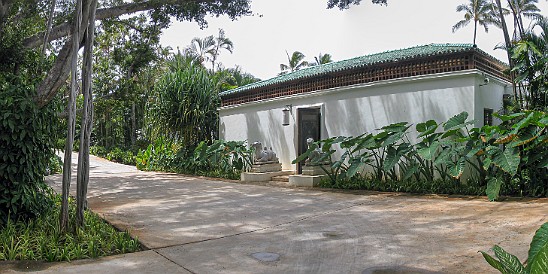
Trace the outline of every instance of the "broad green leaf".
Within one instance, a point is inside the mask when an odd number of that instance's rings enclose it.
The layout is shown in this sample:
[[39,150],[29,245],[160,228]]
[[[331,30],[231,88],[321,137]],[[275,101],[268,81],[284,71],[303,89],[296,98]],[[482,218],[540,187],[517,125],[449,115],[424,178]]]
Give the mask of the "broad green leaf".
[[382,144],[382,147],[386,147],[391,145],[394,144],[402,139],[405,134],[405,132],[398,132],[396,133],[395,133],[386,138]]
[[500,120],[504,122],[509,121],[513,119],[521,117],[525,115],[525,113],[514,113],[509,115],[505,115],[496,113],[493,113],[493,116],[500,119]]
[[421,158],[425,159],[426,160],[433,160],[440,146],[440,142],[436,141],[435,141],[427,147],[422,148],[417,150],[417,152]]
[[400,145],[397,149],[393,147],[392,146],[388,148],[385,160],[383,164],[383,170],[388,171],[395,167],[395,166],[400,160],[402,156],[409,152],[411,148],[408,146],[404,145]]
[[292,164],[295,164],[300,162],[306,159],[307,159],[310,154],[310,153],[316,148],[312,147],[310,148],[302,154],[298,156],[295,160],[292,161]]
[[504,249],[497,245],[496,244],[493,248],[493,250],[497,258],[498,258],[500,262],[509,273],[524,274],[526,273],[525,267],[523,265],[516,256],[509,253],[504,250]]
[[389,171],[390,170],[396,165],[399,160],[400,157],[398,157],[397,150],[397,149],[393,147],[389,147],[387,151],[387,154],[385,160],[383,164],[383,168],[385,171]]
[[[531,242],[530,247],[528,254],[528,260],[529,264],[530,264],[536,260],[536,258],[541,250],[548,250],[548,222],[546,222],[537,230]],[[545,260],[544,264],[548,263]],[[546,256],[546,253],[544,253],[544,256]],[[545,269],[548,270],[548,268]]]
[[517,123],[512,126],[513,129],[512,134],[517,134],[522,128],[527,126],[534,120],[535,116],[535,112],[531,112],[526,118],[521,120]]
[[467,125],[466,119],[467,119],[469,114],[466,112],[460,112],[462,113],[456,115],[451,118],[445,123],[444,124],[444,130],[447,131],[458,129],[459,129]]
[[350,164],[350,165],[347,170],[346,176],[348,177],[346,178],[351,178],[355,176],[359,170],[360,171],[364,167],[365,163],[364,163],[359,159],[353,159]]
[[408,123],[406,122],[401,122],[399,123],[394,123],[387,126],[382,127],[381,129],[386,131],[388,132],[397,133],[404,132],[412,125],[408,125]]
[[481,251],[480,251],[482,254],[485,260],[494,268],[500,271],[501,273],[505,273],[505,269],[503,265],[497,260],[485,252]]
[[537,122],[538,126],[543,127],[544,127],[548,126],[548,115],[545,115],[544,117]]
[[515,147],[525,145],[533,141],[539,137],[543,132],[543,130],[538,130],[537,126],[530,126],[520,132],[519,136],[516,138],[509,144],[511,147]]
[[414,165],[410,167],[405,171],[405,172],[402,177],[402,180],[407,180],[413,176],[419,170],[419,166],[418,165]]
[[438,124],[433,120],[429,120],[427,122],[418,124],[417,123],[416,130],[421,133],[417,136],[420,138],[431,134],[435,132],[438,127]]
[[465,158],[461,158],[456,162],[458,163],[448,163],[447,166],[449,170],[448,171],[448,172],[453,178],[458,179],[461,177],[464,171],[466,164]]
[[497,200],[499,196],[500,190],[502,184],[502,180],[496,177],[493,177],[489,179],[487,183],[486,193],[490,201],[495,201]]
[[497,148],[497,149],[492,157],[492,163],[506,172],[512,176],[516,174],[520,163],[520,157],[518,148],[512,148],[508,147],[503,151]]
[[533,274],[544,274],[548,273],[548,246],[545,245],[537,254],[532,261],[528,262],[528,269],[530,269],[530,273]]
[[435,166],[436,165],[447,164],[452,154],[452,150],[449,148],[445,148],[447,149],[442,149],[441,151],[434,161]]

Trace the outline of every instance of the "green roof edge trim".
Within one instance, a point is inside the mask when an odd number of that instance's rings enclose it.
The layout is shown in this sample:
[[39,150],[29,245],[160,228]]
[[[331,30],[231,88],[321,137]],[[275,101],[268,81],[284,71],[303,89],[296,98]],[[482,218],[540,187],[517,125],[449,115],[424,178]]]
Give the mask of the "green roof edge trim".
[[379,64],[395,62],[411,59],[454,53],[469,51],[475,51],[491,58],[501,64],[507,65],[491,56],[474,45],[465,43],[457,44],[446,43],[440,44],[433,43],[433,44],[424,45],[395,50],[391,50],[382,52],[324,64],[305,68],[269,79],[253,83],[230,90],[219,93],[221,97],[235,94],[271,85],[298,80],[351,69]]

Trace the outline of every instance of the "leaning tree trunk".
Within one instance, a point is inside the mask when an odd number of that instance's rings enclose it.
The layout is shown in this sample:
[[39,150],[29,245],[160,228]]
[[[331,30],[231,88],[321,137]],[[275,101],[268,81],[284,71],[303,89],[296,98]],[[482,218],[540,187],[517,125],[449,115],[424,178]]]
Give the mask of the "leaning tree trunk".
[[92,85],[92,70],[93,50],[95,23],[95,13],[97,4],[97,0],[92,0],[90,8],[89,24],[88,24],[85,37],[84,58],[84,62],[82,66],[82,89],[84,100],[80,138],[80,145],[78,161],[77,180],[77,207],[76,222],[78,226],[83,226],[85,221],[84,216],[84,211],[87,205],[87,189],[89,181],[89,154],[90,140],[93,122],[93,108]]
[[[512,54],[511,52],[512,46],[507,26],[504,16],[502,7],[501,2],[500,0],[495,0],[498,9],[499,15],[501,21],[501,25],[504,35],[506,49],[510,68],[510,70],[514,67],[513,65]],[[515,79],[514,74],[513,72],[510,72],[510,77],[512,82],[512,86],[514,95],[514,99],[518,102],[519,102],[516,86],[514,79]]]
[[77,80],[77,64],[78,50],[80,47],[80,27],[82,19],[82,0],[78,0],[76,6],[74,20],[72,40],[71,73],[71,87],[68,100],[67,133],[66,142],[65,144],[62,189],[62,195],[60,219],[60,231],[65,233],[68,228],[69,220],[68,200],[71,180],[71,175],[72,153],[74,137],[76,112]]
[[49,13],[49,19],[48,17],[47,27],[45,32],[43,45],[42,50],[42,55],[45,55],[46,53],[47,47],[49,43],[49,38],[51,31],[53,23],[54,13],[55,12],[56,0],[51,0],[51,5]]

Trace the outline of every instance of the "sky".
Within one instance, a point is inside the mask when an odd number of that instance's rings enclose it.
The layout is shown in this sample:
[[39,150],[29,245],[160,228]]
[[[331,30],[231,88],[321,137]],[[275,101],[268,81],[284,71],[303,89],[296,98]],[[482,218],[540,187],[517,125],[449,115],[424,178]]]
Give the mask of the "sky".
[[[233,21],[226,17],[212,18],[208,19],[208,28],[201,30],[197,24],[192,22],[174,22],[162,35],[161,44],[175,49],[188,47],[193,37],[204,37],[217,34],[219,28],[224,29],[226,35],[234,44],[234,50],[232,54],[226,51],[221,52],[219,60],[226,68],[240,66],[242,70],[264,80],[274,77],[280,72],[279,64],[288,63],[286,52],[300,51],[306,56],[306,60],[311,61],[321,53],[330,53],[335,61],[386,51],[433,43],[473,43],[473,22],[453,34],[452,26],[464,17],[464,13],[456,13],[456,7],[460,4],[467,3],[469,0],[389,0],[388,6],[373,5],[370,0],[363,0],[359,6],[352,6],[349,10],[326,9],[327,0],[251,0],[252,12],[263,16],[249,16]],[[502,30],[491,25],[487,34],[482,28],[478,30],[476,43],[478,47],[502,61],[507,61],[506,52],[493,49],[504,40]],[[540,0],[537,6],[541,9],[541,14],[547,15],[548,1]],[[507,22],[511,28],[512,22],[508,17]]]

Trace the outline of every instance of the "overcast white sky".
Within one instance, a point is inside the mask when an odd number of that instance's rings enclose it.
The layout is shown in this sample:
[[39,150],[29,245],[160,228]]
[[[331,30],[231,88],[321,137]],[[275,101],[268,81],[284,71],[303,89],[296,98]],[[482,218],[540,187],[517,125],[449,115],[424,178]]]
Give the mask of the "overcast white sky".
[[[310,61],[320,53],[330,53],[336,61],[379,52],[433,43],[472,43],[473,35],[473,23],[452,34],[452,26],[464,17],[464,13],[458,13],[454,10],[460,4],[469,0],[389,0],[389,6],[372,5],[370,0],[362,0],[362,4],[343,11],[336,9],[326,10],[326,0],[252,0],[252,11],[264,16],[243,17],[236,21],[231,21],[224,17],[208,19],[209,27],[201,31],[196,23],[176,22],[163,34],[161,41],[162,45],[181,49],[189,45],[192,38],[217,34],[219,28],[224,29],[227,37],[234,41],[234,54],[224,51],[218,60],[226,67],[240,66],[244,70],[262,79],[267,79],[278,75],[280,63],[287,63],[286,50],[290,53],[297,50],[306,55],[306,59]],[[501,60],[506,61],[506,54],[501,50],[494,50],[495,46],[503,41],[502,31],[492,25],[487,34],[482,29],[478,31],[477,43],[480,48]],[[548,1],[540,0],[538,6],[545,16],[548,9]]]

